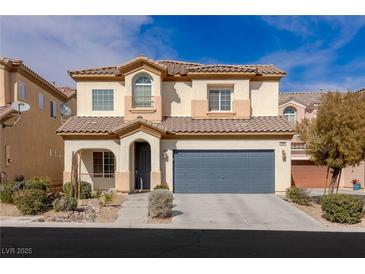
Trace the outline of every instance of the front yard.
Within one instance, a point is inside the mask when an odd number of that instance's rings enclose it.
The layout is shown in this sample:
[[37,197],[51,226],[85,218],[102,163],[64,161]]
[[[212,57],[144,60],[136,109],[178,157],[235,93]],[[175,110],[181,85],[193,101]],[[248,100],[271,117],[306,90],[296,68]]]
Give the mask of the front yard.
[[0,217],[40,216],[36,221],[43,222],[61,222],[65,223],[72,222],[88,223],[92,222],[101,223],[111,223],[115,221],[122,203],[126,195],[116,192],[111,189],[107,191],[91,191],[91,185],[82,181],[79,200],[75,199],[70,191],[70,184],[66,184],[62,192],[49,192],[49,183],[46,178],[34,178],[28,181],[23,181],[6,184],[1,186],[1,190]]
[[321,191],[315,190],[313,193],[305,189],[301,189],[294,187],[287,190],[286,195],[282,198],[294,206],[323,224],[327,227],[334,228],[347,228],[345,227],[365,228],[365,195],[350,192],[346,194],[342,193],[329,195],[323,195]]

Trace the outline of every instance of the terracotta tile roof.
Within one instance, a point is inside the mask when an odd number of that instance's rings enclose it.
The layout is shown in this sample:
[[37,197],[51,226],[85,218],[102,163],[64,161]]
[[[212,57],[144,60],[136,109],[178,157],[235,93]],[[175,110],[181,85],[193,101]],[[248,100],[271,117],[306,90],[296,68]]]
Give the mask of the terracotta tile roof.
[[292,100],[294,100],[306,106],[309,106],[315,104],[319,104],[321,96],[327,92],[281,92],[279,95],[279,105],[285,104],[286,103]]
[[[249,119],[193,119],[189,117],[165,117],[161,123],[154,123],[148,122],[152,125],[171,134],[180,133],[194,133],[198,134],[211,133],[267,133],[275,133],[280,132],[289,133],[293,133],[293,129],[289,123],[282,117],[270,116],[268,117],[252,117]],[[124,127],[127,123],[124,123],[123,117],[89,117],[75,116],[70,118],[67,122],[58,129],[57,133],[63,134],[72,133],[99,133],[110,134],[119,129]]]
[[7,69],[11,70],[13,69],[15,70],[19,68],[24,70],[26,72],[33,77],[37,79],[47,86],[49,88],[66,99],[68,99],[74,95],[74,94],[65,93],[61,90],[56,87],[55,86],[55,85],[51,83],[34,71],[24,64],[22,60],[17,59],[13,59],[4,57],[5,58],[0,58],[0,64],[4,65]]
[[173,133],[260,133],[267,132],[265,133],[276,132],[293,132],[293,129],[287,121],[281,117],[269,116],[263,117],[252,117],[248,119],[193,119],[189,117],[168,117],[162,121],[168,132]]
[[222,73],[226,72],[245,73],[255,73],[259,75],[284,76],[286,73],[275,66],[271,64],[267,65],[238,65],[216,64],[203,64],[191,62],[187,62],[174,60],[161,60],[157,61],[146,57],[138,57],[122,65],[118,66],[101,67],[99,68],[69,71],[70,76],[87,75],[99,75],[120,76],[119,68],[127,65],[132,62],[134,62],[139,59],[144,59],[166,69],[167,75],[174,76],[185,76],[189,73],[199,72],[210,73]]
[[167,74],[172,76],[179,75],[187,75],[187,68],[192,68],[198,66],[202,66],[202,64],[189,62],[185,62],[173,60],[160,60],[159,63],[164,64],[167,68]]
[[78,116],[73,116],[68,119],[57,131],[57,133],[112,133],[113,129],[121,126],[124,122],[123,117],[100,117]]
[[59,90],[69,98],[74,97],[72,96],[76,95],[76,89],[75,89],[71,87],[66,86],[64,87],[57,87]]

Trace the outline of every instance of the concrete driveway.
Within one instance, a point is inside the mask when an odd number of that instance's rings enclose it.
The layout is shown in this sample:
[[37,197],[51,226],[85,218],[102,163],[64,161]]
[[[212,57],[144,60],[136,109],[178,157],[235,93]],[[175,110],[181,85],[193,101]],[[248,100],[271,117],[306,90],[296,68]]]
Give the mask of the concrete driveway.
[[154,227],[177,228],[221,229],[270,229],[293,230],[326,230],[323,225],[287,202],[273,194],[174,194],[174,205],[172,222],[168,224],[147,224],[147,205],[148,193],[129,195],[125,200],[119,213],[116,222],[121,225],[131,227]]

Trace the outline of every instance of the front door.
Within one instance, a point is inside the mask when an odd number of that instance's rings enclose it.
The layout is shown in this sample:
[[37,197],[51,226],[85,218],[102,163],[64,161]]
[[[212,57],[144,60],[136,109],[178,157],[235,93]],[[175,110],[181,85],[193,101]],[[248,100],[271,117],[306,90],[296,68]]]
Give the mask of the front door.
[[150,147],[148,143],[144,142],[138,142],[136,143],[135,144],[135,189],[138,190],[150,190],[150,182],[151,162],[151,156]]

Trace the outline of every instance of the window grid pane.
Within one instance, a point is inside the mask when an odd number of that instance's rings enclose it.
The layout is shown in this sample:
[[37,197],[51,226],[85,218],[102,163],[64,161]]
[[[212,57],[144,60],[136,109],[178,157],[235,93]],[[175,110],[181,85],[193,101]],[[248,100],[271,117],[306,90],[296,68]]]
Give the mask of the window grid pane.
[[151,107],[152,105],[152,86],[150,78],[146,76],[141,76],[136,79],[133,90],[133,107]]
[[101,152],[93,152],[93,172],[95,177],[101,177],[103,172],[103,153]]
[[219,90],[210,90],[209,95],[209,109],[210,111],[214,111],[219,110]]
[[111,89],[93,89],[92,92],[92,110],[95,111],[113,111],[114,107],[114,97],[113,90]]
[[209,90],[209,111],[230,111],[231,109],[231,91],[229,90]]
[[114,154],[111,152],[104,152],[104,177],[109,178],[115,177],[114,176],[114,172],[115,168],[114,167],[115,163]]
[[39,107],[42,111],[44,108],[44,95],[41,93],[39,93],[38,101],[39,105]]

